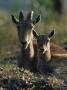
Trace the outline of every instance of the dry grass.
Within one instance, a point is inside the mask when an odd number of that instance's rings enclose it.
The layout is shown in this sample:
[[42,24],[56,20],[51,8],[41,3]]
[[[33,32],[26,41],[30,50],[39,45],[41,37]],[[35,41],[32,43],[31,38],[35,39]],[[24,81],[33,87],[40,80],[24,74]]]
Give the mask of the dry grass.
[[45,90],[43,89],[48,90],[58,90],[64,86],[64,80],[60,79],[59,79],[53,75],[48,74],[46,75],[36,74],[32,73],[27,70],[21,69],[21,70],[14,65],[10,65],[9,64],[5,65],[0,65],[0,90],[2,87],[2,90],[19,90],[17,89],[24,90],[22,89],[27,90]]

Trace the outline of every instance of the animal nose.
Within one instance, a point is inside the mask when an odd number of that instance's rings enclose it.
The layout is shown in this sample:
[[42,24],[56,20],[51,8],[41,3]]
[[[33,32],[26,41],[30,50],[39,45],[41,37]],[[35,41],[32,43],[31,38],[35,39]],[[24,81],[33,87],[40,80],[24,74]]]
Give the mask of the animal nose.
[[42,48],[40,48],[40,51],[43,52],[45,50]]
[[25,41],[26,42],[21,42],[21,44],[26,45],[27,42]]

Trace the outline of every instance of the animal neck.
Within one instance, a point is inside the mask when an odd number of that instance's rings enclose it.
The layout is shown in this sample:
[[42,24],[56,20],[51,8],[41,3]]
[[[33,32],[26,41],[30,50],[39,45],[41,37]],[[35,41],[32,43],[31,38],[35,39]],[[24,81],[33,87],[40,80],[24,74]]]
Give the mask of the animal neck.
[[31,58],[34,57],[34,51],[33,40],[31,40],[31,42],[29,46],[30,56]]

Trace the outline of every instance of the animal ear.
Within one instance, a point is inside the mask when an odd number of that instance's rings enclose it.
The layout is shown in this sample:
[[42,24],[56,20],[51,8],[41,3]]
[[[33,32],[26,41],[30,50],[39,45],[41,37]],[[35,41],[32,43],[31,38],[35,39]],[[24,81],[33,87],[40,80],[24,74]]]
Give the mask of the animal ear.
[[11,14],[12,21],[16,24],[18,24],[19,21],[12,15]]
[[19,21],[20,21],[24,20],[24,16],[22,12],[23,11],[20,11],[19,16]]
[[33,30],[33,35],[37,38],[39,36],[35,30]]
[[33,23],[34,25],[40,21],[41,19],[41,15],[37,15],[39,16],[36,18],[37,19],[33,21]]
[[54,31],[53,29],[49,35],[48,35],[50,39],[54,34]]
[[33,18],[33,13],[35,12],[32,11],[28,13],[30,14],[27,15],[27,19],[28,19],[32,20]]

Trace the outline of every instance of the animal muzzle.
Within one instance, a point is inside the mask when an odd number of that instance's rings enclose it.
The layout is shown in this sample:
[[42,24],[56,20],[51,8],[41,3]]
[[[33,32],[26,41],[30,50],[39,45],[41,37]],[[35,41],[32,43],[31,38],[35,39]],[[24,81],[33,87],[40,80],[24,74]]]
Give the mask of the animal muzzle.
[[21,42],[21,46],[25,49],[27,48],[27,42],[25,41],[23,42]]
[[40,48],[40,51],[43,55],[45,52],[43,48]]

